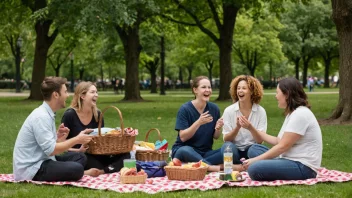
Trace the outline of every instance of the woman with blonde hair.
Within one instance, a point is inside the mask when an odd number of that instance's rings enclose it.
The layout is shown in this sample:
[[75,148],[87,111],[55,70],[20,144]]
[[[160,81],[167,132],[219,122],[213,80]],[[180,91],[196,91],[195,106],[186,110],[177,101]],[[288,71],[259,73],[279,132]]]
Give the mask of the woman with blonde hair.
[[239,164],[241,158],[250,158],[255,157],[267,151],[269,149],[261,144],[263,140],[260,135],[262,133],[266,133],[267,127],[267,118],[265,109],[261,106],[259,104],[263,96],[263,89],[261,83],[255,77],[244,75],[240,75],[233,79],[230,85],[230,91],[229,91],[234,103],[226,108],[223,114],[223,118],[224,124],[222,134],[223,132],[223,138],[226,144],[232,147],[233,153],[233,164]]
[[[98,127],[100,112],[97,107],[98,94],[96,86],[91,82],[82,82],[77,85],[70,107],[65,112],[62,118],[62,123],[71,130],[67,138],[72,138],[78,135],[80,131],[88,128],[92,129]],[[131,157],[129,153],[124,154],[114,155],[98,155],[86,154],[87,158],[87,163],[84,169],[96,168],[100,169],[100,174],[104,173],[108,173],[117,172],[123,167],[123,159],[127,159]],[[85,153],[87,149],[86,145],[76,145],[69,151],[81,152]],[[102,122],[102,128],[104,125],[104,119]]]

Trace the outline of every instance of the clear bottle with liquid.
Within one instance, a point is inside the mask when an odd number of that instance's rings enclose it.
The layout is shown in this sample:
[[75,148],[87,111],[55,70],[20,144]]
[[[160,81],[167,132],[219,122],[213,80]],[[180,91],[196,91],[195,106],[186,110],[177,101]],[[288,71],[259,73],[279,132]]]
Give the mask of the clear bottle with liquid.
[[224,173],[227,174],[231,174],[233,170],[233,154],[232,150],[230,146],[227,146],[224,151]]

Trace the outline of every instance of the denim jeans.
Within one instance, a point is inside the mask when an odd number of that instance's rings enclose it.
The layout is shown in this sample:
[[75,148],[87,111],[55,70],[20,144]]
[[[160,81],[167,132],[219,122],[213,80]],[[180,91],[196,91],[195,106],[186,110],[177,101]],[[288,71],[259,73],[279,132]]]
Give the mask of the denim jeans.
[[82,178],[84,173],[84,167],[86,163],[87,159],[84,153],[74,152],[68,152],[61,155],[55,156],[57,162],[50,159],[43,162],[40,168],[32,180],[39,181],[76,181]]
[[274,159],[266,160],[262,160],[255,162],[249,166],[248,171],[247,169],[249,175],[252,180],[261,181],[285,180],[302,180],[316,177],[317,173],[310,168],[306,166],[299,162],[286,159],[282,158],[276,158]]
[[206,152],[203,152],[193,148],[194,147],[188,146],[183,146],[179,148],[174,155],[174,158],[176,158],[182,161],[183,162],[197,162],[201,160],[206,163],[210,165],[218,165],[223,163],[223,155],[221,151],[221,149],[214,150],[210,150]]
[[233,157],[233,163],[235,164],[239,164],[241,163],[240,159],[243,158],[247,159],[252,158],[253,158],[262,154],[269,150],[270,149],[261,144],[254,144],[248,147],[243,151],[239,150],[236,145],[231,142],[225,142],[222,147],[221,149],[223,154],[223,152],[229,145],[231,149],[232,147]]

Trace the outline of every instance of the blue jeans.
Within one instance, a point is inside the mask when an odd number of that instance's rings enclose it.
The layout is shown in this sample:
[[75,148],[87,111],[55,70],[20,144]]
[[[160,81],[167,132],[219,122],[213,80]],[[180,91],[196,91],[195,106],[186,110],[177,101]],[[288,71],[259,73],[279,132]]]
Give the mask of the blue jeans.
[[285,180],[303,180],[317,177],[315,176],[318,174],[310,168],[306,166],[299,162],[281,158],[276,158],[274,159],[266,160],[262,160],[255,162],[249,166],[248,171],[247,169],[249,175],[252,180],[261,181]]
[[210,150],[205,152],[200,151],[190,146],[181,146],[176,152],[173,157],[178,159],[182,161],[183,162],[197,162],[201,160],[206,163],[210,165],[218,165],[223,163],[223,155],[221,151],[221,149],[214,150]]
[[231,146],[229,147],[232,148],[233,156],[233,163],[236,164],[241,164],[240,158],[244,158],[246,159],[253,158],[262,154],[269,150],[270,149],[261,144],[254,144],[248,147],[243,151],[239,150],[236,145],[231,142],[225,142],[221,148],[222,154],[227,147],[227,146]]

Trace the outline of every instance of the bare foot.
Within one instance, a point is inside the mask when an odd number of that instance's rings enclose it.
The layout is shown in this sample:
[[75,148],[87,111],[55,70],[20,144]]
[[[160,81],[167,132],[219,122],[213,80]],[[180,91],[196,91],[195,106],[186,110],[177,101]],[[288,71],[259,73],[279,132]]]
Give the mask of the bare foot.
[[92,168],[90,169],[89,169],[85,171],[84,170],[84,175],[88,175],[94,177],[96,177],[104,173],[104,171],[102,170],[100,170],[96,168]]
[[220,166],[218,165],[209,165],[207,171],[210,172],[219,172],[220,170]]

